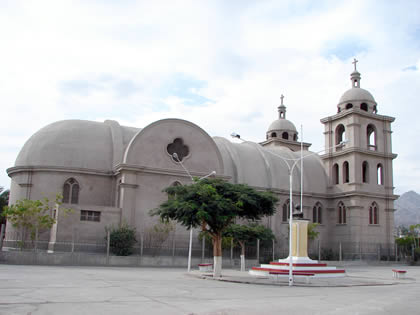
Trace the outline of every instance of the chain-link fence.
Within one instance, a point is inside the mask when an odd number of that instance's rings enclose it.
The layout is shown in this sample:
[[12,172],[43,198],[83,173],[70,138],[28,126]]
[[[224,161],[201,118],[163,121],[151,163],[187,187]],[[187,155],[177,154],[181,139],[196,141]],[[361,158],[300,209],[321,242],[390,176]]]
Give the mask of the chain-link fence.
[[[384,260],[388,261],[401,260],[409,260],[407,253],[399,248],[396,244],[371,243],[363,242],[332,242],[325,244],[319,240],[309,241],[308,255],[311,259],[318,260]],[[108,255],[113,255],[112,250],[109,246],[106,235],[102,239],[90,240],[82,240],[78,238],[76,229],[68,241],[59,240],[51,242],[42,234],[33,239],[27,238],[23,242],[21,233],[15,232],[7,233],[3,240],[3,247],[10,250],[85,253],[94,253]],[[160,256],[187,257],[189,250],[189,235],[178,236],[171,234],[164,238],[158,235],[136,233],[137,242],[133,249],[133,255],[158,257]],[[256,260],[263,264],[271,261],[288,257],[289,251],[287,242],[260,242],[256,240],[246,245],[245,258]],[[204,238],[200,240],[195,237],[192,243],[191,256],[205,260],[212,259],[213,255],[212,243]],[[223,246],[222,256],[231,260],[240,259],[241,247],[232,242]]]

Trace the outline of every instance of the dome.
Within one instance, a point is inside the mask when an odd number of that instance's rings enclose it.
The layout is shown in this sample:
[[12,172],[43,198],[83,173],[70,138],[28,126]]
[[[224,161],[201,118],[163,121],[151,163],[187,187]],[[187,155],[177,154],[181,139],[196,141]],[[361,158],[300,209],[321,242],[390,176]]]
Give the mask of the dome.
[[[286,164],[286,160],[292,161],[300,158],[300,152],[294,152],[285,147],[276,147],[274,148],[262,147],[258,144],[252,142],[234,143],[220,137],[213,138],[221,153],[223,160],[225,175],[231,177],[232,183],[246,183],[251,186],[289,191],[289,170]],[[303,183],[303,188],[306,193],[310,193],[327,194],[326,188],[328,185],[328,179],[321,159],[319,156],[308,151],[304,151],[303,155],[311,155],[304,158]],[[300,162],[295,167],[293,174],[293,191],[300,191],[300,177],[301,173]]]
[[277,131],[279,130],[284,131],[288,131],[297,132],[296,128],[292,122],[286,119],[281,118],[277,120],[276,120],[270,124],[269,129],[268,127],[268,132],[273,131]]
[[[114,163],[114,147],[112,126],[107,123],[96,122],[83,120],[65,120],[53,123],[41,129],[29,138],[21,150],[15,162],[15,166],[40,166],[57,167],[80,168],[104,171],[111,171]],[[131,138],[136,131],[118,125],[122,134],[122,146],[127,145],[123,142],[129,142],[127,138]]]
[[374,98],[370,92],[364,89],[360,88],[352,88],[348,90],[340,97],[339,104],[346,103],[354,101],[366,101],[376,103],[376,102]]

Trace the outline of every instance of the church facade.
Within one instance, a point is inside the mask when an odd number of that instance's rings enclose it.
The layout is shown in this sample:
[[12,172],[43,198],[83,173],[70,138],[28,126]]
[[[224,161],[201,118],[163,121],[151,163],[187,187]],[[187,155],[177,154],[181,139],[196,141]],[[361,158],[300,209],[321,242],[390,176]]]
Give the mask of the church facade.
[[[303,156],[303,166],[298,162],[292,172],[293,206],[300,204],[301,192],[304,217],[318,224],[319,237],[323,247],[335,247],[338,243],[347,244],[349,252],[357,252],[363,244],[393,245],[394,204],[392,160],[396,157],[391,148],[391,124],[395,118],[378,114],[376,101],[368,91],[360,87],[360,74],[355,68],[351,76],[351,88],[343,94],[338,103],[336,113],[321,120],[325,127],[325,152],[320,155],[309,151],[310,144],[299,142],[298,133],[293,123],[286,119],[286,108],[281,97],[278,117],[269,127],[264,141],[258,144],[251,142],[234,143],[222,137],[210,137],[203,129],[191,122],[179,119],[165,119],[157,121],[141,129],[123,126],[114,121],[97,122],[80,120],[59,121],[42,128],[29,139],[19,153],[14,166],[6,170],[11,178],[10,204],[20,199],[42,199],[62,192],[64,207],[73,209],[72,213],[65,216],[58,215],[56,225],[42,236],[52,243],[72,240],[75,230],[79,240],[104,240],[106,227],[128,224],[135,227],[141,237],[158,221],[148,214],[168,197],[161,191],[170,185],[189,184],[191,180],[184,167],[194,176],[202,177],[214,172],[217,176],[233,183],[245,183],[259,190],[270,190],[278,196],[277,213],[262,222],[273,230],[279,247],[287,248],[289,196],[289,168]],[[188,232],[178,225],[174,233],[185,237]],[[6,236],[13,232],[13,226],[7,225]]]

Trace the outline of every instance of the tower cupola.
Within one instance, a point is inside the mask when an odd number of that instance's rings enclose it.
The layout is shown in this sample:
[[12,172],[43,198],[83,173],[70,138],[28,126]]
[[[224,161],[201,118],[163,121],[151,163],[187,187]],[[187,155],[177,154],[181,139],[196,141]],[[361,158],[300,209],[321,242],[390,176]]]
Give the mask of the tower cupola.
[[352,87],[344,93],[341,97],[337,106],[339,113],[344,110],[351,110],[356,109],[375,114],[377,113],[377,104],[374,98],[370,92],[360,87],[361,75],[357,70],[357,64],[358,60],[354,59],[353,63],[354,65],[354,71],[351,73],[350,78],[352,83]]

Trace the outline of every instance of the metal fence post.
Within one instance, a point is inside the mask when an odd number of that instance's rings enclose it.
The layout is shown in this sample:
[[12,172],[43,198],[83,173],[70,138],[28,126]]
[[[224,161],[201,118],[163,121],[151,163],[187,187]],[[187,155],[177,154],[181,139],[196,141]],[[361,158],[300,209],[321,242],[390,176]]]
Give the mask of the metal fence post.
[[107,234],[107,245],[106,260],[106,264],[109,265],[109,261],[110,247],[110,232],[108,229]]
[[173,237],[172,246],[172,255],[174,258],[175,254],[176,242],[175,236]]
[[72,255],[74,253],[75,245],[75,228],[73,228],[72,231],[72,238],[71,251]]
[[342,245],[340,241],[339,246],[339,261],[342,261]]
[[257,239],[257,260],[258,264],[260,260],[260,241],[261,240]]
[[144,244],[143,235],[141,232],[140,237],[140,256],[143,256],[143,250]]
[[320,262],[321,258],[321,240],[318,240],[318,259]]
[[272,243],[272,259],[274,262],[275,258],[275,241],[273,238]]
[[37,252],[38,246],[38,227],[36,227],[35,232],[35,245],[34,249],[36,253]]
[[5,232],[5,224],[3,224],[1,225],[0,236],[0,251],[2,250],[3,244],[3,240]]
[[205,246],[206,240],[205,242],[205,238],[203,235],[202,242],[202,262],[204,261],[205,255]]

